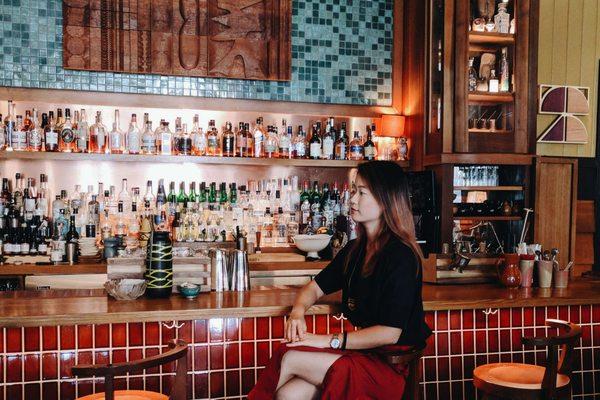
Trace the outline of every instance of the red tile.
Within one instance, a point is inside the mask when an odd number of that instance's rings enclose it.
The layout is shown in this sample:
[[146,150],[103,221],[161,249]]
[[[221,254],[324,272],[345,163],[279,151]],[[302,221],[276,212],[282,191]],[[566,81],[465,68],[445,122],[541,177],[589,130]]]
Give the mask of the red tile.
[[437,369],[436,358],[428,358],[424,359],[424,368],[423,372],[424,380],[427,381],[435,381],[436,379]]
[[[314,316],[310,315],[311,316],[305,316],[305,320],[307,327],[307,332],[311,333],[315,333],[314,320]],[[346,323],[349,321],[345,321],[344,324],[344,330],[348,330],[346,328]]]
[[533,326],[534,324],[534,309],[530,307],[528,308],[524,308],[523,311],[523,326],[528,327]]
[[81,397],[93,394],[94,390],[92,380],[80,380],[77,385],[78,391],[78,397]]
[[437,354],[440,355],[449,355],[449,350],[448,335],[445,331],[444,333],[439,333],[436,335],[437,343]]
[[170,393],[171,391],[172,381],[171,377],[162,375],[164,376],[161,376],[162,386],[162,391],[165,393]]
[[4,331],[1,327],[0,329],[0,353],[3,353],[4,351]]
[[145,346],[152,345],[158,345],[160,342],[160,332],[159,323],[155,322],[145,322]]
[[77,328],[77,332],[78,348],[82,349],[93,348],[93,338],[92,325],[78,325]]
[[239,340],[239,336],[240,324],[238,319],[236,318],[226,318],[228,319],[224,319],[225,325],[225,340],[228,341],[235,341]]
[[600,323],[600,305],[593,305],[592,308],[592,314],[593,322],[596,323]]
[[488,359],[488,363],[499,363],[500,361],[500,355],[496,353],[492,354],[490,354]]
[[58,338],[57,340],[58,327],[54,326],[46,326],[42,328],[42,346],[43,350],[58,350]]
[[545,307],[535,307],[535,322],[536,326],[545,326],[545,322],[546,318],[545,313]]
[[254,387],[255,383],[255,381],[254,370],[250,369],[245,369],[247,370],[241,370],[242,380],[242,393],[245,394],[249,393],[250,390]]
[[435,355],[435,337],[437,337],[434,334],[430,335],[426,341],[426,346],[423,353],[424,356],[430,356]]
[[[284,337],[284,326],[285,326],[283,317],[274,317],[272,318],[271,319],[271,338],[276,339],[280,339]],[[338,330],[338,332],[341,328],[341,323],[338,329]]]
[[256,353],[257,362],[257,366],[265,366],[270,358],[270,346],[269,342],[257,342]]
[[497,328],[499,325],[499,313],[500,313],[499,309],[492,309],[492,313],[490,313],[487,317],[488,328]]
[[40,331],[39,327],[28,327],[24,328],[25,332],[25,351],[40,351]]
[[225,392],[226,396],[231,397],[240,395],[240,370],[235,370],[231,371],[226,371],[226,385]]
[[[350,332],[355,331],[355,328],[349,320],[343,320],[342,326],[342,330],[346,332]],[[307,332],[312,332],[312,329],[309,329],[307,326]]]
[[438,384],[439,398],[444,399],[449,399],[451,395],[450,394],[450,384],[446,382],[442,383],[440,383]]
[[462,359],[461,355],[456,357],[451,357],[450,360],[450,371],[451,379],[456,380],[462,380],[463,374],[462,363]]
[[461,333],[459,332],[451,332],[450,335],[450,349],[451,353],[449,354],[461,354],[462,352],[462,348],[461,344],[462,340]]
[[122,349],[116,349],[112,351],[112,363],[116,363],[125,362],[127,361],[127,354],[126,350]]
[[22,353],[22,335],[21,328],[6,328],[6,351],[10,353],[12,352],[17,353]]
[[582,326],[582,331],[581,342],[584,347],[588,347],[591,346],[591,326],[587,325],[588,326]]
[[145,385],[146,389],[145,390],[157,392],[160,392],[160,378],[157,376],[148,376],[146,377],[145,378]]
[[[176,339],[177,330],[178,329],[174,327],[172,328],[167,328],[164,324],[166,323],[162,322],[164,323],[161,323],[161,335],[162,345],[166,345],[171,341],[175,339]],[[171,323],[173,322],[169,322],[169,324]],[[175,322],[178,323],[179,325],[179,322]]]
[[476,336],[474,337],[476,338],[475,343],[475,351],[478,353],[483,353],[487,352],[487,338],[486,331],[482,330],[480,330],[475,332]]
[[470,354],[474,353],[474,331],[463,331],[462,337],[463,341],[463,354]]
[[224,319],[220,318],[216,318],[208,320],[209,336],[211,342],[222,342],[224,339]]
[[95,346],[97,348],[106,348],[110,347],[110,326],[107,324],[100,324],[94,326]]
[[75,349],[75,326],[60,326],[60,350],[70,350]]
[[129,359],[130,363],[132,361],[140,360],[144,358],[143,350],[141,349],[130,349],[129,352]]
[[258,317],[260,318],[256,318],[256,338],[259,339],[268,339],[270,334],[269,323],[270,322],[268,317]]
[[483,310],[475,310],[475,328],[478,329],[485,329],[487,326],[487,318],[486,314],[484,314]]
[[60,378],[72,378],[73,376],[71,371],[71,367],[75,365],[76,361],[75,352],[66,352],[60,354]]
[[581,352],[581,358],[582,370],[584,371],[588,370],[592,370],[594,366],[593,359],[593,354],[592,349],[582,349]]
[[[462,328],[466,330],[469,329],[473,329],[474,325],[474,317],[473,310],[463,310],[462,313],[462,324],[463,322]],[[478,313],[478,310],[474,311]]]
[[208,355],[207,346],[194,346],[193,350],[194,354],[194,363],[193,367],[194,371],[204,371],[208,370]]
[[126,323],[117,323],[112,325],[112,348],[119,347],[125,347],[127,344]]
[[558,317],[558,311],[557,307],[549,306],[547,307],[546,308],[546,318],[549,319],[557,319]]
[[254,318],[244,318],[243,320],[242,318],[241,329],[241,339],[244,340],[253,340],[254,338]]
[[143,323],[128,323],[128,332],[129,346],[143,346],[144,335],[143,328]]
[[240,347],[239,343],[227,343],[225,346],[226,368],[230,369],[231,368],[238,368],[240,363],[239,360],[239,355]]
[[127,383],[126,379],[122,378],[117,378],[114,380],[114,384],[115,390],[126,390],[127,388]]
[[179,339],[184,341],[189,344],[193,343],[192,342],[192,339],[193,321],[184,321],[184,325],[178,330],[178,337]]
[[[2,355],[0,355],[0,384],[3,384],[4,382],[4,358],[6,358]],[[2,391],[0,388],[0,392]]]
[[144,390],[144,378],[142,377],[133,377],[129,379],[129,390]]
[[591,306],[589,305],[582,305],[581,308],[581,323],[589,323],[591,322],[592,314]]
[[28,354],[24,356],[24,375],[25,373],[24,380],[27,381],[38,381],[41,379],[40,370],[40,358],[39,354]]
[[224,395],[224,372],[211,372],[210,375],[210,398],[223,397]]
[[194,374],[193,378],[194,384],[194,388],[195,398],[209,398],[208,387],[208,373],[201,373],[199,374]]
[[6,387],[6,399],[20,399],[22,398],[22,394],[23,386],[21,385],[10,385]]
[[468,378],[472,378],[472,373],[475,368],[475,357],[473,356],[465,356],[463,359],[464,366],[463,371],[463,375],[465,379]]
[[55,382],[44,382],[42,385],[43,396],[44,400],[59,400],[58,393],[58,384]]
[[223,369],[224,363],[223,345],[215,345],[209,347],[210,369],[213,370],[219,369]]
[[522,309],[520,308],[512,308],[511,311],[512,317],[511,322],[511,326],[514,327],[519,327],[523,325],[522,319],[523,317]]
[[42,356],[42,379],[45,380],[56,379],[58,376],[58,358],[57,354],[53,353],[43,353]]
[[507,329],[504,329],[500,331],[500,351],[503,352],[509,352],[512,350],[511,345],[511,331]]
[[76,386],[75,382],[63,381],[60,384],[60,394],[61,400],[70,400],[75,399],[75,386]]
[[328,323],[328,319],[326,315],[316,315],[315,318],[315,333],[318,334],[328,334],[329,332]]
[[241,343],[242,359],[242,367],[249,367],[254,366],[254,343],[252,342],[243,342]]
[[22,356],[6,356],[6,382],[22,382]]
[[513,362],[512,361],[512,354],[510,353],[500,353],[500,362],[507,363]]
[[500,327],[510,327],[511,325],[511,309],[500,309],[499,314],[500,323]]
[[560,319],[564,321],[569,321],[569,310],[568,306],[559,306],[558,317]]
[[462,382],[451,382],[451,388],[452,398],[455,399],[462,399],[463,397],[463,387]]
[[193,322],[194,326],[193,329],[194,343],[206,343],[208,340],[207,320],[196,320]]
[[499,350],[499,334],[498,330],[489,330],[487,331],[488,335],[488,351],[491,352],[498,352]]
[[449,357],[438,357],[437,360],[437,365],[438,379],[442,381],[451,379],[450,378],[450,372]]
[[462,325],[462,314],[461,310],[451,310],[450,313],[450,329],[453,330],[460,330]]
[[98,351],[94,352],[94,363],[99,364],[108,364],[110,361],[109,354],[109,350],[104,350],[106,351]]
[[424,390],[426,395],[425,398],[430,399],[436,399],[437,397],[438,392],[438,388],[436,384],[426,384],[425,386],[425,390]]
[[[151,357],[157,355],[161,353],[159,349],[157,348],[151,347],[153,348],[146,348],[145,351],[145,357]],[[155,368],[150,368],[146,370],[147,375],[148,374],[155,374],[159,373],[159,367],[153,367]],[[149,390],[151,389],[146,389]]]
[[448,311],[437,311],[436,313],[436,317],[437,319],[435,329],[438,331],[443,331],[448,330],[449,326],[448,315]]

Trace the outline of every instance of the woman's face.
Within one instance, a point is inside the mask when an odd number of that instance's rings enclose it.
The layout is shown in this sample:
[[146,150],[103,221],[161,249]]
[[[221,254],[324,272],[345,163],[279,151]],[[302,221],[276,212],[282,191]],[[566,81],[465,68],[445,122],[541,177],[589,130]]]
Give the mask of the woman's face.
[[352,186],[352,195],[350,199],[351,216],[354,221],[365,224],[370,222],[379,221],[382,214],[382,209],[360,175],[357,175]]

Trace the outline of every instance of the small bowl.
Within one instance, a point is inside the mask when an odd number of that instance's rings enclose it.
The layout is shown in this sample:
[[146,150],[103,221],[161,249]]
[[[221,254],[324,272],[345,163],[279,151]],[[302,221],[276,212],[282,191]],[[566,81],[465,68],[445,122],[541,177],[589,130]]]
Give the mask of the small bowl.
[[318,252],[326,248],[329,243],[331,239],[331,235],[323,234],[318,234],[314,235],[297,235],[293,236],[293,240],[299,250],[307,252],[307,259],[312,259],[319,260]]
[[109,295],[118,300],[133,300],[139,297],[144,294],[146,288],[146,284],[145,280],[141,279],[119,279],[117,280],[110,280],[105,282],[104,286]]
[[202,286],[192,283],[185,282],[177,287],[180,294],[184,297],[188,299],[192,299],[196,298],[199,294]]

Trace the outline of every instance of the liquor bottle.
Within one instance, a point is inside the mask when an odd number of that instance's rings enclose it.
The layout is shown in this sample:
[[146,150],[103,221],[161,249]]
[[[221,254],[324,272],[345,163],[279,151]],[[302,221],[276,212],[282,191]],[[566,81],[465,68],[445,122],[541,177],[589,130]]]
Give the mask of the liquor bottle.
[[6,149],[10,151],[13,150],[13,143],[14,139],[13,138],[14,132],[16,128],[15,105],[10,99],[8,102],[8,112],[6,118],[5,116],[4,124],[6,132]]
[[31,126],[28,134],[29,136],[28,141],[29,145],[28,150],[31,151],[42,151],[42,141],[44,136],[42,127],[40,125],[38,118],[38,112],[34,107],[33,112],[33,116],[30,122]]
[[164,186],[164,181],[165,180],[161,179],[159,181],[156,199],[156,211],[159,212],[163,210],[167,203],[167,198]]
[[199,125],[199,118],[197,113],[194,117],[191,135],[192,143],[192,154],[198,156],[202,156],[206,155],[207,145],[207,135]]
[[293,158],[298,159],[302,159],[307,158],[308,154],[307,150],[308,146],[306,135],[306,133],[303,129],[303,125],[299,125],[297,134],[293,142]]
[[374,134],[375,134],[375,125],[373,124],[371,128],[367,130],[367,138],[364,144],[363,145],[364,159],[367,160],[375,160],[376,158],[376,150],[375,145],[372,139]]
[[175,192],[175,182],[171,181],[169,187],[169,192],[167,196],[167,216],[169,217],[169,221],[171,221],[173,216],[175,215],[175,211],[177,210],[177,196]]
[[253,133],[250,129],[250,124],[248,123],[244,123],[244,132],[246,139],[247,158],[248,157],[253,157],[254,155],[254,138]]
[[309,142],[309,157],[312,159],[320,159],[322,150],[321,145],[321,141],[319,137],[318,126],[317,124],[313,124],[311,138]]
[[238,129],[236,136],[236,157],[248,157],[248,152],[247,145],[246,134],[244,130],[245,125],[243,122],[239,122]]
[[116,237],[123,237],[127,236],[128,230],[128,222],[124,210],[124,203],[121,201],[119,201],[117,207],[117,214],[113,230]]
[[106,153],[107,149],[107,136],[106,127],[102,123],[102,119],[101,112],[97,111],[95,122],[90,128],[89,153]]
[[47,176],[44,174],[40,174],[40,188],[37,193],[37,197],[36,204],[37,206],[36,210],[36,214],[40,216],[42,220],[48,216],[49,204],[50,195],[48,189]]
[[97,199],[97,195],[92,195],[91,200],[87,206],[87,211],[88,215],[87,217],[88,225],[94,225],[94,231],[99,231],[100,213],[100,205]]
[[141,137],[141,133],[137,125],[137,115],[132,113],[127,135],[126,146],[128,154],[139,154],[141,151],[141,143],[142,139]]
[[109,149],[110,153],[115,154],[123,154],[125,150],[125,136],[123,132],[120,128],[120,119],[119,110],[116,108],[112,131],[109,134]]
[[350,141],[350,146],[349,159],[352,160],[362,160],[364,157],[364,149],[361,141],[360,136],[358,131],[354,131],[353,138],[351,142]]
[[327,124],[325,128],[325,132],[322,139],[322,150],[321,159],[334,159],[334,149],[335,137],[334,118],[330,117]]
[[152,121],[147,120],[145,123],[144,131],[142,135],[141,152],[143,154],[156,154],[156,138],[154,132],[152,128]]
[[75,244],[76,252],[75,250],[74,257],[74,261],[76,262],[78,261],[78,257],[79,235],[76,229],[76,216],[71,214],[70,218],[69,229],[65,236],[65,240],[67,244],[71,244],[71,243]]
[[84,153],[88,151],[89,141],[89,124],[87,120],[87,115],[85,109],[81,109],[79,115],[79,120],[77,124],[76,137],[77,144],[76,149],[77,152]]
[[230,122],[226,122],[225,129],[222,134],[222,157],[231,157],[235,156],[235,136],[232,130],[232,125]]
[[219,156],[219,143],[218,132],[215,125],[215,120],[210,120],[209,125],[207,131],[207,148],[206,155],[211,156]]
[[165,121],[161,121],[161,126],[157,140],[158,153],[162,155],[172,155],[172,133],[169,128],[169,123]]
[[26,151],[28,146],[27,143],[28,131],[27,131],[23,121],[23,117],[21,115],[17,115],[16,127],[13,133],[13,150],[18,151]]
[[63,123],[58,126],[60,126],[59,147],[59,151],[64,152],[72,152],[76,146],[75,138],[75,134],[73,128],[73,124],[71,118],[70,109],[66,107],[65,112],[65,119]]
[[213,205],[216,204],[217,200],[216,189],[216,184],[215,182],[211,182],[208,194],[207,202],[208,200],[209,205]]
[[267,158],[278,158],[278,145],[276,128],[270,125],[267,129],[267,133],[264,139],[264,156]]
[[223,205],[227,203],[228,202],[227,187],[225,182],[223,182],[220,184],[219,195],[219,204]]
[[510,16],[507,12],[508,2],[500,2],[498,5],[498,13],[494,16],[495,30],[496,32],[504,34],[508,34],[510,30]]
[[4,121],[2,117],[2,115],[0,112],[0,151],[6,149],[7,138],[6,137],[6,126],[4,125]]
[[128,189],[128,180],[126,179],[122,179],[122,188],[118,196],[118,201],[123,204],[123,212],[127,214],[131,213],[131,196]]
[[188,202],[190,200],[185,192],[185,182],[181,181],[180,184],[179,192],[176,198],[176,201],[179,206],[182,207],[184,203]]
[[179,141],[183,135],[183,130],[182,126],[181,117],[176,117],[175,124],[175,131],[173,134],[172,147],[173,145],[172,153],[177,155],[178,153],[179,155]]
[[501,52],[500,67],[500,77],[499,92],[510,92],[510,77],[509,66],[507,58],[507,47],[503,47]]
[[181,133],[178,140],[178,155],[192,155],[192,142],[191,137],[188,131],[187,124],[183,123]]
[[346,123],[342,121],[341,127],[338,138],[336,139],[334,153],[334,158],[337,160],[346,160],[348,157],[348,137],[346,134]]
[[292,158],[292,126],[287,126],[285,119],[282,122],[282,128],[281,135],[279,139],[279,158]]
[[256,158],[260,158],[264,157],[264,141],[266,134],[266,132],[263,126],[263,120],[261,116],[256,120],[256,124],[254,128],[253,135],[253,156]]
[[24,212],[24,220],[29,221],[33,218],[36,206],[36,199],[33,192],[33,179],[28,177],[28,187],[24,188],[23,196]]
[[155,197],[153,193],[152,185],[152,181],[148,179],[146,187],[146,191],[143,197],[144,203],[144,204],[148,204],[148,207],[154,207],[155,203]]
[[44,128],[44,135],[45,151],[50,152],[54,152],[58,151],[58,139],[59,135],[56,124],[53,111],[49,111],[48,116],[48,121]]
[[196,192],[196,184],[195,182],[191,182],[189,185],[189,193],[187,197],[188,204],[189,203],[190,203],[194,204],[198,202],[199,198],[198,194]]
[[[128,238],[134,239],[136,243],[139,238],[140,230],[140,221],[138,213],[138,205],[137,201],[132,201],[131,206],[131,212],[129,216],[125,216],[128,221]],[[138,189],[140,188],[135,188]]]
[[30,131],[32,127],[31,112],[30,110],[26,110],[25,112],[25,116],[23,119],[23,124],[26,131]]
[[489,86],[489,92],[494,93],[500,92],[499,91],[499,81],[497,77],[496,76],[496,71],[492,69],[490,73]]
[[468,75],[468,89],[471,93],[477,90],[478,80],[478,76],[476,71],[474,67],[474,58],[469,58]]

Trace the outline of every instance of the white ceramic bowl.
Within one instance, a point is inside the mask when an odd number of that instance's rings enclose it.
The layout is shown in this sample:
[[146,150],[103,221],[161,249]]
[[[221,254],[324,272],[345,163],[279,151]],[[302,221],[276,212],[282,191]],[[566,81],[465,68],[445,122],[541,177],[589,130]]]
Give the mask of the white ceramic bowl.
[[146,284],[145,280],[141,279],[120,279],[116,280],[110,280],[105,282],[104,286],[107,292],[113,297],[118,300],[132,300],[137,298],[144,294],[146,288]]
[[307,258],[319,259],[318,252],[326,248],[329,243],[331,239],[331,235],[321,234],[314,235],[297,235],[293,236],[293,240],[299,250],[307,252]]

